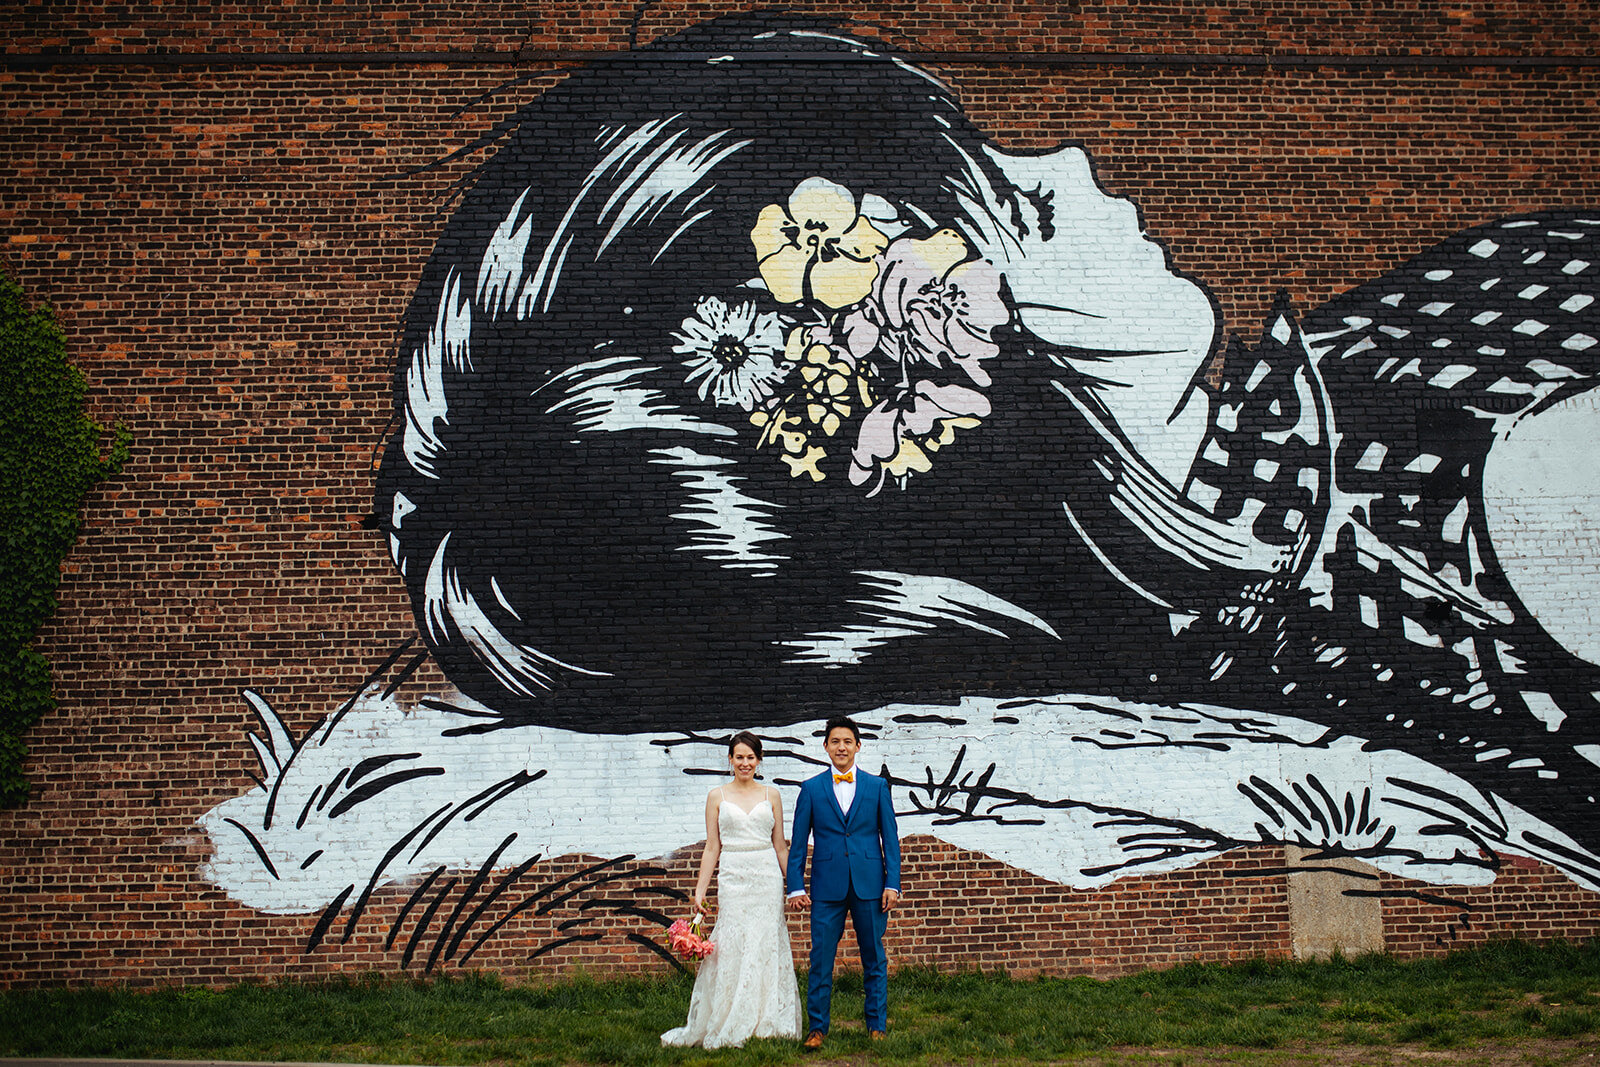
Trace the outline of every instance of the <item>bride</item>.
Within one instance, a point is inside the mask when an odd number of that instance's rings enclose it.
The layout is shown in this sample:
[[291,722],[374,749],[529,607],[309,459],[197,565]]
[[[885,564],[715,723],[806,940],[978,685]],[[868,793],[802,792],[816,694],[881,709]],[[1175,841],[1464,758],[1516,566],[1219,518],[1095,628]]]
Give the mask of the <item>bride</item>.
[[720,911],[713,934],[714,952],[700,965],[685,1025],[662,1034],[662,1045],[714,1047],[740,1046],[751,1037],[801,1037],[802,1012],[783,907],[783,874],[788,852],[779,793],[754,779],[762,754],[761,740],[749,732],[739,732],[728,742],[733,781],[710,791],[706,803],[706,841],[692,902],[697,912],[703,913],[713,867],[717,870]]

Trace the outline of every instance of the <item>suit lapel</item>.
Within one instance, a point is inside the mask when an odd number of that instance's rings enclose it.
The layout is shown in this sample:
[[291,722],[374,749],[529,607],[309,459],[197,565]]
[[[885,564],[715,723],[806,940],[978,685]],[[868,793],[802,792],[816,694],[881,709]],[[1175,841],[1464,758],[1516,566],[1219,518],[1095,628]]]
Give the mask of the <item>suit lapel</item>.
[[840,806],[834,787],[832,776],[832,768],[817,777],[820,785],[826,796],[827,802],[833,811],[838,815],[841,827],[845,826],[849,820],[847,814]]
[[867,811],[865,793],[869,787],[868,776],[858,768],[855,773],[855,796],[849,812],[844,815],[847,827],[851,820],[856,818],[860,812]]

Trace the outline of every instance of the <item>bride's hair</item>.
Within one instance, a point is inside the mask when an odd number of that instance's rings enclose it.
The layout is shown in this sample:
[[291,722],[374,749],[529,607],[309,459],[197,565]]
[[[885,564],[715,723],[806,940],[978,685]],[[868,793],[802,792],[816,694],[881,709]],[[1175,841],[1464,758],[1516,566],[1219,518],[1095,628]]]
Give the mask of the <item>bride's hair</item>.
[[763,757],[763,749],[761,740],[754,734],[748,731],[740,731],[730,738],[727,748],[729,756],[733,756],[736,746],[743,744],[750,748],[758,760]]

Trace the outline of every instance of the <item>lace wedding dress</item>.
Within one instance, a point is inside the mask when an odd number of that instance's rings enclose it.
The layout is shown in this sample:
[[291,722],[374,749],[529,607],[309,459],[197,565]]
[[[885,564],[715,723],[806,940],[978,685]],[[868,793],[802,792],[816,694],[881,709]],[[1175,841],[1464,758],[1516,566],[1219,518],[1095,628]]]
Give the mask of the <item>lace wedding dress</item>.
[[714,1047],[740,1046],[750,1037],[800,1038],[802,1031],[802,1010],[784,913],[783,877],[771,841],[775,817],[771,804],[764,799],[747,813],[729,800],[719,804],[718,825],[722,848],[717,872],[718,910],[712,936],[715,951],[700,964],[685,1025],[661,1035],[662,1045]]

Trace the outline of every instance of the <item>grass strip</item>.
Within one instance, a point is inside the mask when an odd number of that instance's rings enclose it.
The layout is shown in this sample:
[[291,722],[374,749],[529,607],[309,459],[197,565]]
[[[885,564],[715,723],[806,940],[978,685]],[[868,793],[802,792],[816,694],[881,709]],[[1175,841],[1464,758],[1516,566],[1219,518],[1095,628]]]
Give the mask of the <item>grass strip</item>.
[[[1458,1049],[1538,1043],[1541,1062],[1569,1062],[1560,1049],[1591,1046],[1600,1027],[1600,938],[1581,943],[1497,943],[1433,959],[1402,962],[1380,954],[1317,963],[1259,959],[1227,964],[1188,964],[1107,981],[1085,978],[1013,980],[1003,975],[903,969],[891,979],[891,1036],[869,1045],[861,1028],[860,974],[844,973],[835,986],[835,1022],[826,1057],[889,1063],[1145,1062],[1138,1050],[1161,1050],[1160,1061],[1170,1063],[1175,1049],[1205,1063],[1220,1049],[1230,1062],[1280,1062],[1290,1050],[1337,1052],[1328,1062],[1382,1062],[1384,1049]],[[425,980],[374,974],[350,979],[142,991],[123,988],[16,990],[0,993],[0,1056],[20,1057],[284,1060],[410,1064],[714,1063],[735,1065],[817,1062],[788,1041],[753,1041],[740,1051],[662,1050],[657,1035],[683,1021],[691,986],[683,977],[597,979],[581,976],[547,984],[509,986],[493,975],[472,973]]]

